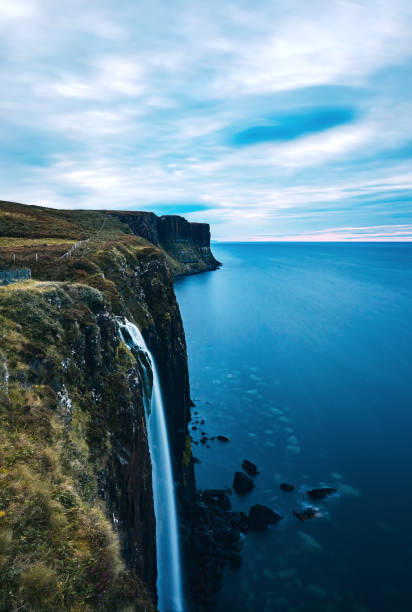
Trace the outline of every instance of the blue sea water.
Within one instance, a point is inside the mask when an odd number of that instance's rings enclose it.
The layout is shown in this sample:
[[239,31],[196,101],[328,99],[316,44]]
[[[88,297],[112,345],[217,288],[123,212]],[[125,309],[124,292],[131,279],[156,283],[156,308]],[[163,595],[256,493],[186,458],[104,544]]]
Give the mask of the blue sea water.
[[[226,569],[223,584],[215,610],[312,612],[406,612],[412,609],[412,273],[412,244],[301,244],[293,243],[249,244],[214,244],[214,254],[225,265],[218,271],[178,280],[175,287],[184,322],[188,347],[192,395],[208,436],[228,434],[230,443],[210,442],[210,448],[194,444],[194,454],[203,462],[195,467],[198,487],[230,487],[244,457],[256,463],[260,470],[253,492],[243,497],[232,494],[233,508],[247,511],[254,503],[263,503],[278,511],[285,518],[265,533],[248,533],[244,539],[241,570]],[[339,494],[319,504],[323,517],[302,523],[291,512],[307,499],[306,489],[321,485],[337,487]],[[278,486],[281,481],[297,485],[295,493],[283,493]],[[199,431],[193,431],[193,439],[199,441]]]

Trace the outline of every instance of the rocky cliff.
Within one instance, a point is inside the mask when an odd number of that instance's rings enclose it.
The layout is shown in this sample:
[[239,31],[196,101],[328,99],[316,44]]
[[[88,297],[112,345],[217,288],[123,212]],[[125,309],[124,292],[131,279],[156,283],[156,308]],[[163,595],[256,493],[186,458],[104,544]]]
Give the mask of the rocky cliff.
[[[182,526],[189,524],[194,496],[193,463],[187,425],[191,414],[186,348],[183,326],[173,289],[173,275],[189,270],[153,242],[174,244],[183,234],[187,249],[209,248],[209,226],[144,215],[145,239],[127,232],[132,228],[111,215],[81,211],[55,211],[0,203],[0,268],[23,263],[31,268],[32,280],[0,288],[0,566],[0,609],[151,610],[156,600],[155,524],[151,483],[151,472],[142,399],[142,388],[133,355],[119,338],[117,317],[127,317],[139,326],[156,360],[164,394]],[[63,257],[72,242],[92,234],[92,240]],[[190,529],[185,529],[182,549],[189,548]],[[61,233],[61,223],[71,232],[67,238]]]
[[179,266],[175,267],[176,274],[192,274],[209,270],[216,270],[221,264],[214,258],[210,245],[210,225],[205,223],[191,223],[181,216],[173,215],[157,216],[153,213],[148,212],[106,211],[110,214],[129,226],[133,234],[140,236],[157,246],[161,246],[171,258],[172,262],[178,262]]

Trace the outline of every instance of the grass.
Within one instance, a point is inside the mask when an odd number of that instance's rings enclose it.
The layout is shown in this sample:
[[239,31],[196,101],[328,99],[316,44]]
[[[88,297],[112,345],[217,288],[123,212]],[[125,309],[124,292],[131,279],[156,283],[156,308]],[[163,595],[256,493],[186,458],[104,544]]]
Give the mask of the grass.
[[124,225],[115,217],[108,215],[102,211],[76,210],[58,210],[50,208],[0,201],[0,236],[33,239],[54,238],[66,240],[78,240],[87,238],[98,234],[103,237],[107,237],[119,234],[129,233],[128,227]]
[[[98,495],[97,474],[104,466],[110,447],[105,416],[110,404],[103,394],[100,407],[93,401],[91,384],[82,364],[82,355],[72,356],[73,347],[82,343],[85,336],[96,329],[95,314],[103,308],[103,295],[99,290],[83,284],[40,281],[33,280],[0,288],[0,378],[4,373],[4,363],[9,375],[7,387],[0,382],[0,610],[33,612],[63,610],[83,611],[102,610],[154,610],[144,586],[136,575],[124,567],[118,537],[106,515],[105,505]],[[113,373],[119,384],[125,381],[133,360],[126,352],[113,362]],[[95,431],[98,420],[103,424],[103,431]]]
[[[131,234],[117,219],[95,211],[59,211],[0,202],[0,267],[31,267],[33,279],[0,288],[0,610],[29,612],[55,610],[89,611],[94,610],[155,610],[138,576],[123,565],[118,538],[99,495],[98,484],[111,452],[111,440],[119,434],[118,410],[128,411],[131,400],[130,375],[135,365],[134,357],[122,346],[112,341],[106,363],[100,363],[91,351],[100,338],[96,318],[99,313],[108,312],[112,315],[128,315],[159,342],[171,337],[171,327],[181,325],[171,283],[172,271],[179,272],[180,265],[147,241]],[[70,243],[90,236],[92,240],[75,251],[71,258],[60,259]],[[95,397],[96,373],[104,378],[99,401]],[[184,460],[189,461],[191,448],[187,439]],[[95,361],[94,370],[88,366],[91,356]]]

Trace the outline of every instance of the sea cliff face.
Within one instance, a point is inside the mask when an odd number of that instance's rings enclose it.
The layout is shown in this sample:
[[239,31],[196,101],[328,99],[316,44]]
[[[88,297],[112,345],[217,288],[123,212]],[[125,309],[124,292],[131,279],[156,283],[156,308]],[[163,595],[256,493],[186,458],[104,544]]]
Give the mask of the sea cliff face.
[[[0,475],[0,519],[1,609],[32,605],[32,600],[44,610],[67,609],[150,610],[156,601],[156,552],[150,455],[148,449],[142,390],[133,354],[119,338],[118,317],[127,317],[138,325],[156,361],[163,390],[181,523],[187,527],[183,531],[183,554],[191,545],[190,519],[195,493],[192,455],[187,426],[190,416],[190,393],[184,331],[173,288],[173,277],[190,269],[172,257],[170,251],[180,238],[185,249],[196,250],[197,261],[190,263],[194,272],[207,265],[206,249],[210,250],[208,225],[191,224],[179,217],[167,220],[148,214],[139,220],[145,226],[146,237],[130,234],[131,225],[104,213],[61,212],[7,204],[7,237],[2,226],[2,208],[0,203],[0,267],[7,268],[15,259],[31,267],[32,280],[0,288],[0,463],[4,468]],[[70,225],[71,239],[85,237],[95,231],[91,241],[80,246],[67,258],[59,221]],[[30,224],[44,242],[30,238]],[[48,220],[48,229],[43,226],[43,214]],[[169,253],[162,248],[168,238]],[[18,223],[12,224],[15,210]],[[147,243],[149,237],[159,244]]]
[[[221,265],[214,257],[210,247],[210,226],[206,223],[191,223],[181,216],[173,215],[157,216],[153,213],[143,212],[129,212],[125,211],[119,212],[108,211],[110,215],[114,216],[129,226],[133,234],[140,236],[163,249],[171,258],[173,267],[176,274],[193,274],[209,270],[215,270]],[[178,266],[174,265],[177,261]]]

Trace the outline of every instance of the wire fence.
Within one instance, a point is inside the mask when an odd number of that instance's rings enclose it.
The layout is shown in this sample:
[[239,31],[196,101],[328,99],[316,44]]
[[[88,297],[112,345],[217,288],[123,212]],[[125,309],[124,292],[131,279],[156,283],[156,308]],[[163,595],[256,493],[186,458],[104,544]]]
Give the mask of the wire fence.
[[11,283],[20,281],[25,280],[29,280],[31,277],[31,268],[21,268],[19,269],[0,270],[0,285],[6,285]]
[[[57,257],[57,261],[59,261],[70,259],[80,247],[85,247],[100,239],[108,218],[107,216],[103,221],[100,227],[93,236],[78,241],[71,246],[70,249]],[[10,282],[15,282],[18,280],[26,280],[27,278],[31,278],[31,270],[28,268],[10,269],[4,270],[0,270],[0,284],[7,284]],[[11,257],[12,264],[16,265],[20,259],[20,264],[29,263],[34,260],[36,264],[41,261],[44,254],[42,251],[32,253],[27,253],[22,255],[14,253],[9,254],[7,257]],[[4,256],[0,258],[1,259],[5,260]]]
[[73,244],[71,248],[60,257],[61,258],[59,259],[70,258],[75,250],[81,246],[86,244],[90,242],[92,238],[88,238],[88,239],[78,241],[77,243]]

